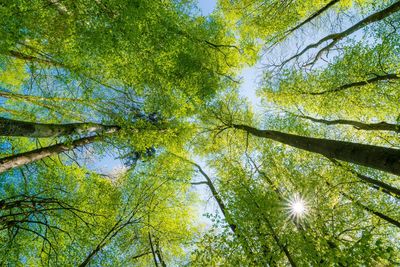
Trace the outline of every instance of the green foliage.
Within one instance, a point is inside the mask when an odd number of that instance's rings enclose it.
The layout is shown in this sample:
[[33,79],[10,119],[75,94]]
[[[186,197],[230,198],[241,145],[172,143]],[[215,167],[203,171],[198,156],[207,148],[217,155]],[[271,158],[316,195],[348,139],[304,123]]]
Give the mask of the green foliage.
[[[56,138],[1,136],[1,158],[14,157],[15,168],[0,174],[0,266],[153,266],[203,266],[394,266],[400,264],[399,227],[399,181],[395,175],[332,159],[265,138],[255,137],[246,131],[235,129],[235,125],[244,125],[301,136],[319,138],[322,147],[327,139],[399,148],[398,128],[387,130],[361,129],[350,124],[326,123],[335,120],[350,120],[368,125],[382,121],[395,126],[399,125],[399,17],[397,13],[364,27],[326,50],[312,62],[322,45],[290,61],[279,60],[279,51],[302,49],[322,33],[310,32],[316,27],[324,33],[339,32],[363,18],[388,6],[395,1],[339,1],[298,29],[294,29],[332,1],[234,1],[220,0],[215,11],[209,16],[199,16],[194,1],[94,0],[19,0],[0,3],[0,116],[20,121],[56,124],[87,122],[115,126],[114,133],[84,131]],[[240,95],[238,75],[242,69],[256,64],[264,67],[262,83],[258,91],[264,110],[257,110]],[[42,151],[61,143],[70,150],[24,164],[17,163],[24,151]],[[201,217],[202,197],[218,204],[218,212],[206,210],[206,226]],[[96,133],[96,141],[72,149],[71,143]],[[113,171],[98,168],[113,157],[120,160]],[[299,198],[306,204],[304,214],[294,212],[293,201]]]

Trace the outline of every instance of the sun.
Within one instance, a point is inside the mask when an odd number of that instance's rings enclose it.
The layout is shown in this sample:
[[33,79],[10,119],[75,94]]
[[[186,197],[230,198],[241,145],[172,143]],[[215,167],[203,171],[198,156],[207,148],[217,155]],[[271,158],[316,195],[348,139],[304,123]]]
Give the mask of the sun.
[[290,218],[296,220],[296,222],[298,222],[303,219],[307,214],[309,210],[309,208],[306,201],[298,194],[296,194],[290,198],[287,203],[286,209],[288,210],[288,214]]

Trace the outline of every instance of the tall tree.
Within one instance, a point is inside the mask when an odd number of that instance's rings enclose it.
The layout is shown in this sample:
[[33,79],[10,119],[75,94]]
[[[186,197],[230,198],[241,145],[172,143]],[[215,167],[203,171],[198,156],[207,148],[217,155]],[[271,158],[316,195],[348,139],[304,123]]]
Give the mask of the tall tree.
[[307,137],[290,134],[269,130],[261,130],[247,125],[237,124],[230,126],[236,129],[243,130],[255,136],[270,139],[311,152],[317,153],[330,158],[341,160],[381,170],[398,175],[400,175],[400,150],[390,148],[340,141]]
[[111,126],[93,123],[81,123],[59,124],[52,124],[34,123],[30,122],[13,120],[14,119],[2,118],[0,116],[0,136],[20,136],[36,138],[42,138],[55,137],[76,134],[104,133],[110,133],[118,131],[120,127],[118,126]]

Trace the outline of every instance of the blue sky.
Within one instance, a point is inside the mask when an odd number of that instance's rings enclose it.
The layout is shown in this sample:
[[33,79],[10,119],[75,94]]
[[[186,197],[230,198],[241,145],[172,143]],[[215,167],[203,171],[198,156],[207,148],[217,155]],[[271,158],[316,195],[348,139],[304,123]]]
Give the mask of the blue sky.
[[201,10],[203,15],[207,15],[211,13],[214,9],[216,5],[216,1],[214,0],[199,0],[198,3],[199,7]]

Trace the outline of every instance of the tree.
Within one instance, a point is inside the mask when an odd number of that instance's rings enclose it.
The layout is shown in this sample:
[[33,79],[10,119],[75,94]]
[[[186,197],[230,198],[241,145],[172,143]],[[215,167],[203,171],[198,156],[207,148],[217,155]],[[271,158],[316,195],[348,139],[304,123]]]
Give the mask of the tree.
[[289,134],[275,131],[265,130],[260,130],[247,125],[233,124],[232,128],[243,130],[257,137],[267,138],[295,147],[320,154],[330,158],[337,159],[381,170],[398,175],[400,175],[400,150],[354,143],[324,139],[320,139]]
[[[220,0],[210,15],[202,16],[193,0],[154,1],[134,0],[19,0],[0,4],[0,222],[0,265],[64,266],[396,266],[400,264],[400,245],[394,242],[400,230],[399,191],[400,158],[398,138],[399,68],[399,2],[394,0],[378,2],[370,0],[269,1],[251,0]],[[245,67],[262,67],[257,97],[263,104],[256,109],[243,97],[240,74]],[[215,201],[215,211],[204,205]]]
[[109,133],[117,131],[120,128],[117,126],[112,126],[104,125],[93,123],[82,123],[60,124],[48,124],[36,123],[21,121],[14,120],[5,118],[0,118],[0,136],[21,136],[37,138],[41,138],[56,137],[66,135],[79,134],[102,133]]

